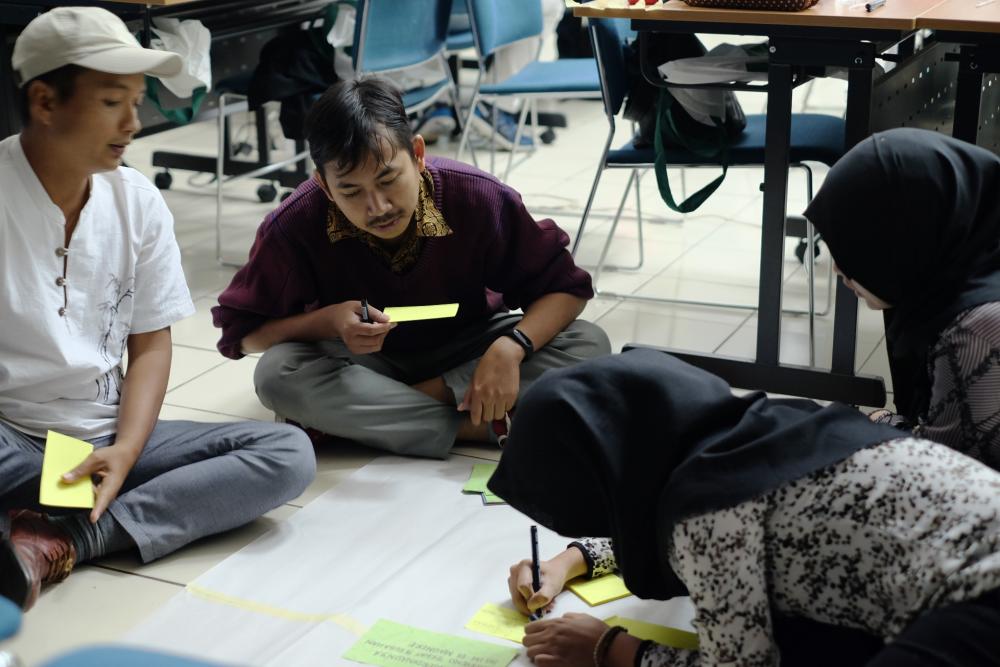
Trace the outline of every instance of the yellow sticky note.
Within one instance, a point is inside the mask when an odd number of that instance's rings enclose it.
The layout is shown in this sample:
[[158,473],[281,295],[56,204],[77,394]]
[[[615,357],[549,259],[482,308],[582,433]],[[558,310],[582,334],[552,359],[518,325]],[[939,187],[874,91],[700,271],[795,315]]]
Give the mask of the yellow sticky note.
[[464,493],[481,493],[488,492],[487,483],[492,475],[496,470],[498,464],[494,463],[486,463],[482,464],[474,464],[470,477],[462,489]]
[[489,505],[506,504],[506,501],[501,498],[487,489],[482,494],[482,500],[485,505]]
[[525,633],[524,628],[530,619],[515,609],[488,603],[482,607],[466,625],[467,629],[489,635],[506,639],[521,644]]
[[568,588],[591,606],[594,606],[629,596],[631,592],[627,589],[622,578],[617,575],[611,574],[597,578],[586,580],[577,580],[569,584]]
[[39,501],[41,505],[71,508],[93,508],[94,504],[93,484],[89,476],[67,485],[61,481],[61,476],[74,468],[86,459],[93,450],[93,446],[89,443],[49,430],[43,457]]
[[383,309],[383,313],[390,318],[391,322],[402,322],[448,318],[455,317],[458,311],[459,303],[452,303],[450,304],[445,304],[422,306],[396,307],[388,307]]
[[699,646],[697,634],[692,632],[677,629],[637,620],[614,616],[604,620],[609,626],[619,625],[625,627],[629,634],[643,640],[651,640],[663,645],[685,650],[698,650]]

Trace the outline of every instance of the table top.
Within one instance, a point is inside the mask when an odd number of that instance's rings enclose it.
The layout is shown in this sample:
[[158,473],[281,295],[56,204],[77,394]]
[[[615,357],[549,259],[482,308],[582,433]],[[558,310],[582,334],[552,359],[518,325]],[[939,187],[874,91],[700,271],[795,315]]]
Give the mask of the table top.
[[[798,12],[707,8],[690,6],[681,0],[673,0],[647,7],[643,5],[627,6],[627,0],[598,0],[574,8],[574,15],[585,17],[624,18],[643,20],[764,25],[901,30],[912,30],[917,28],[917,18],[942,4],[942,0],[887,0],[886,4],[872,12],[865,12],[863,1],[839,4],[836,0],[821,0],[811,8]],[[957,8],[978,0],[949,0]],[[982,9],[996,6],[1000,12],[1000,0]]]
[[1000,0],[980,4],[983,0],[945,0],[918,18],[916,25],[920,28],[954,31],[987,33],[1000,34]]

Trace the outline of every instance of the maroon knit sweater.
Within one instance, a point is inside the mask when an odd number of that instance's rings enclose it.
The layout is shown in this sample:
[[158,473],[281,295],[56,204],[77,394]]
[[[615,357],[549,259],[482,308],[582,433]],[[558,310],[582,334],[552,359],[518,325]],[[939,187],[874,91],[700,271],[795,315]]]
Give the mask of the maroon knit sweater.
[[311,178],[261,223],[247,263],[235,276],[212,312],[215,325],[223,330],[217,349],[230,358],[241,358],[241,340],[269,320],[287,317],[328,305],[365,298],[377,308],[459,302],[458,316],[451,319],[402,323],[385,338],[384,351],[413,351],[435,346],[460,329],[506,309],[524,308],[545,294],[561,292],[588,299],[594,295],[589,274],[576,266],[567,249],[569,237],[550,219],[535,221],[527,212],[518,193],[490,175],[465,164],[442,158],[428,158],[427,167],[434,180],[434,202],[454,234],[424,239],[418,263],[404,273],[397,275],[359,239],[345,239],[332,244],[326,235],[328,198]]

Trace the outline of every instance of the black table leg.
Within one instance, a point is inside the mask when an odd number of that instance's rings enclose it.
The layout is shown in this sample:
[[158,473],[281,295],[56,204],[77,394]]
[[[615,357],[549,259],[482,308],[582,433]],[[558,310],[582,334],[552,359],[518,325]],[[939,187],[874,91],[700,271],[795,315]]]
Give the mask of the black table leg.
[[[853,374],[855,370],[855,363],[858,309],[858,301],[855,294],[839,281],[837,282],[832,359],[832,371],[836,373]],[[846,148],[850,148],[871,134],[871,121],[870,114],[872,98],[873,72],[870,66],[850,68],[845,135]]]
[[771,64],[769,68],[764,175],[764,189],[756,357],[758,364],[775,365],[779,363],[783,270],[784,230],[786,216],[792,94],[792,67],[784,64]]
[[953,137],[973,144],[977,142],[983,80],[983,73],[977,62],[977,49],[973,46],[962,46],[959,60],[959,70],[957,81],[953,130]]

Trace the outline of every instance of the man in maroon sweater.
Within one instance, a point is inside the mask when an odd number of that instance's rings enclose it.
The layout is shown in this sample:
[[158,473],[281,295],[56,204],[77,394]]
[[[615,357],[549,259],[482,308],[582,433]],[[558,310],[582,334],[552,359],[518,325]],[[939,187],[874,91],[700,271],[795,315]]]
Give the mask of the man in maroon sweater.
[[[550,220],[534,221],[516,192],[488,174],[456,161],[425,156],[424,139],[412,133],[398,92],[386,81],[372,78],[335,84],[314,106],[307,120],[307,136],[318,171],[261,224],[247,264],[238,272],[213,311],[215,324],[224,330],[218,348],[229,358],[264,351],[254,378],[260,401],[281,415],[313,429],[400,454],[445,457],[456,440],[497,441],[521,390],[550,368],[562,367],[611,352],[607,336],[597,326],[576,319],[593,293],[590,276],[576,265],[566,248],[569,237]],[[457,303],[457,317],[395,324],[381,312],[384,307]],[[363,319],[362,299],[368,302],[369,323]]]

